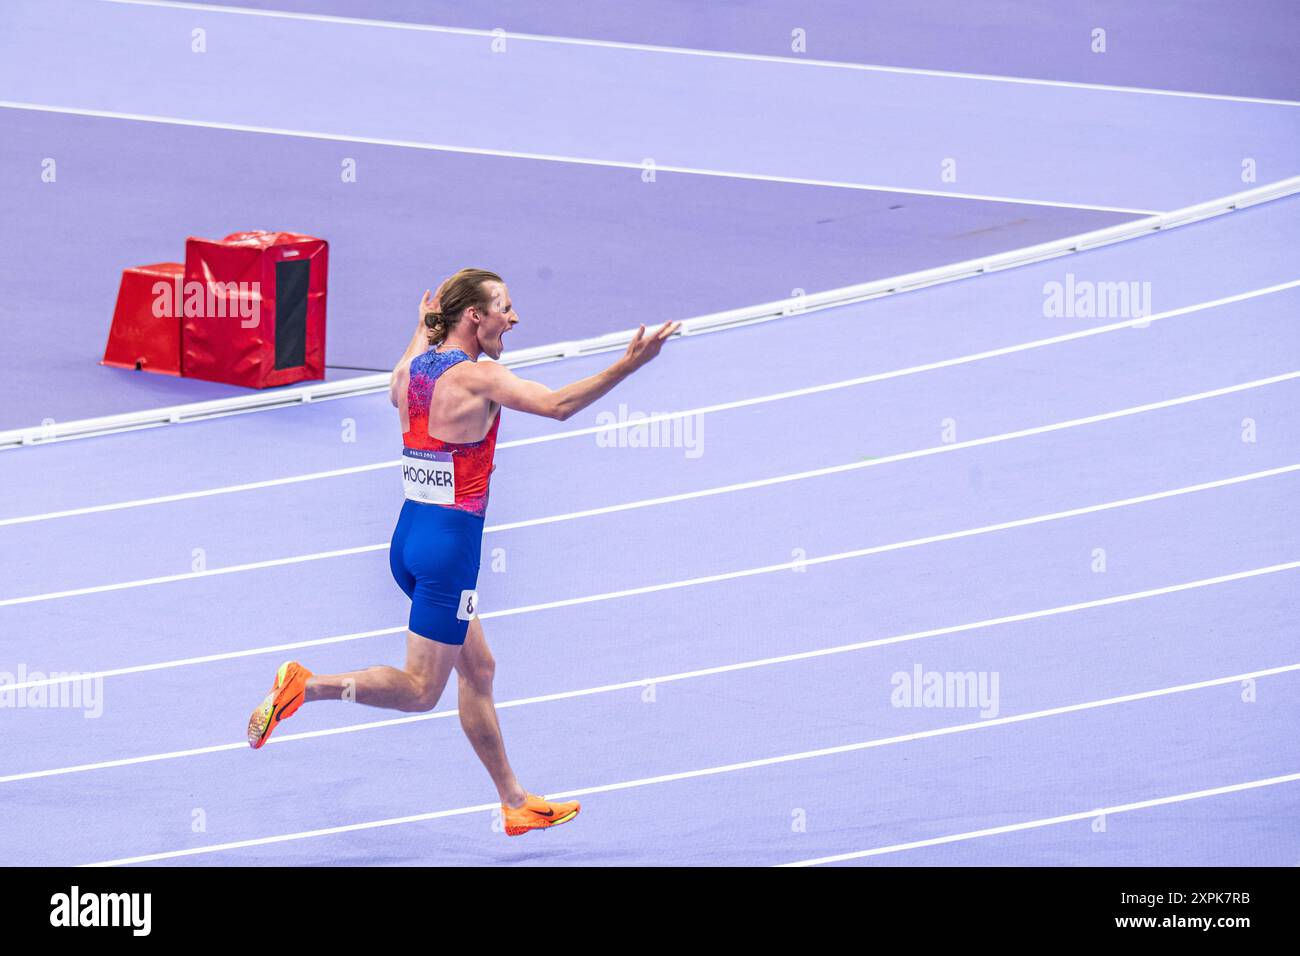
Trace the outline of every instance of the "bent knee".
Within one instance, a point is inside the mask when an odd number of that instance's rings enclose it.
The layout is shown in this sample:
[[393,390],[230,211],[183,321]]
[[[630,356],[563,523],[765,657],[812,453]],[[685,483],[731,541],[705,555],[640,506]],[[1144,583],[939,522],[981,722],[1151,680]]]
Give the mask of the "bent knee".
[[442,695],[443,686],[433,686],[427,683],[420,683],[414,695],[410,700],[405,710],[418,713],[429,712],[435,709]]
[[437,705],[439,697],[435,696],[422,694],[411,701],[403,710],[410,713],[425,713],[433,711]]
[[489,656],[486,660],[476,661],[472,666],[458,667],[457,671],[459,683],[479,692],[491,692],[495,671],[495,661]]

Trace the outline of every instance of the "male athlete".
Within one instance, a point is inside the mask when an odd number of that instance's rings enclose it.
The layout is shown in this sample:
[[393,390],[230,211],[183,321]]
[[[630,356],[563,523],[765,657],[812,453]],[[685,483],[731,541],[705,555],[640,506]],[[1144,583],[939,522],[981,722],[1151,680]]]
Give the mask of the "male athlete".
[[248,720],[249,746],[260,748],[280,722],[293,715],[304,702],[347,698],[368,705],[411,712],[430,712],[437,704],[453,668],[457,671],[460,724],[498,789],[508,836],[569,822],[581,809],[578,802],[552,803],[523,789],[507,759],[492,696],[494,661],[477,618],[476,585],[489,482],[502,406],[563,421],[596,401],[655,356],[681,323],[666,323],[650,335],[642,325],[620,359],[601,372],[555,390],[520,378],[495,361],[477,361],[483,354],[495,360],[503,353],[503,336],[519,322],[505,283],[494,272],[463,268],[421,299],[421,322],[391,376],[390,396],[400,415],[404,445],[402,474],[406,497],[390,545],[390,566],[396,581],[411,600],[405,668],[383,666],[337,675],[315,675],[294,660],[279,667],[271,690]]

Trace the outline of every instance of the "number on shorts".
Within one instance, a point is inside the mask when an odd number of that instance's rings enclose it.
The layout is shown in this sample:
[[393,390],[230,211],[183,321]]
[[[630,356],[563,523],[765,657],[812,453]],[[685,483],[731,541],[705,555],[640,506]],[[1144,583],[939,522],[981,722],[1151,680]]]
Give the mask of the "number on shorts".
[[466,621],[471,620],[475,617],[477,606],[477,592],[474,590],[464,590],[462,592],[457,612],[457,619]]

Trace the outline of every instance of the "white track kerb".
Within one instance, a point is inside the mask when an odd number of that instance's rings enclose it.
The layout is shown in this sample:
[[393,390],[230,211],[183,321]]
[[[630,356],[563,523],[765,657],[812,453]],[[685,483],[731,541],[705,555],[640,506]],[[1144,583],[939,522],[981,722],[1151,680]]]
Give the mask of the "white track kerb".
[[[1153,234],[1300,193],[1300,175],[1210,201],[1105,228],[991,256],[826,291],[685,319],[679,335],[692,335],[790,317],[892,295],[1031,264]],[[249,395],[0,432],[0,450],[260,410],[285,407],[386,391],[390,375],[382,373],[341,380],[265,391]],[[500,361],[508,367],[520,367],[624,348],[636,330],[626,330],[586,339],[533,347],[504,353]]]

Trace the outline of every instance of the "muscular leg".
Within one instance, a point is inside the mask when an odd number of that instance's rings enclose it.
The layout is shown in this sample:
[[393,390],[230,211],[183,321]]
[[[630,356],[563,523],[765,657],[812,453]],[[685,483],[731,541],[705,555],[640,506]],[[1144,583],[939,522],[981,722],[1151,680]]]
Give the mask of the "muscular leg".
[[373,706],[410,712],[430,711],[436,706],[453,668],[462,654],[462,646],[447,644],[425,638],[407,631],[407,659],[403,669],[382,665],[338,675],[316,675],[307,681],[306,701],[343,699],[348,688],[352,688],[351,698],[357,702]]
[[502,802],[512,807],[518,807],[524,803],[527,793],[520,785],[508,762],[492,696],[492,687],[495,663],[487,644],[479,621],[476,617],[470,623],[462,654],[455,664],[458,677],[458,709],[462,727],[477,755],[488,771],[497,788]]

